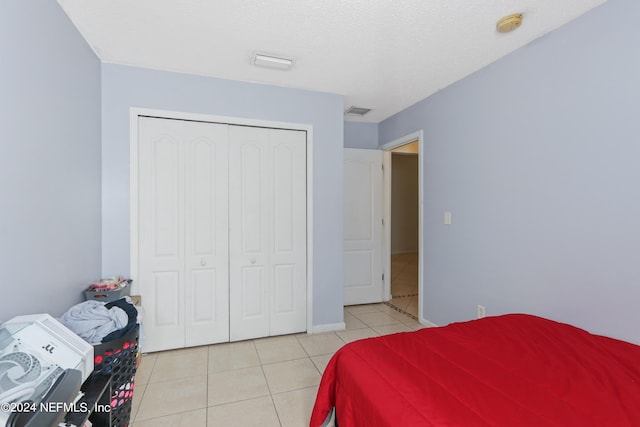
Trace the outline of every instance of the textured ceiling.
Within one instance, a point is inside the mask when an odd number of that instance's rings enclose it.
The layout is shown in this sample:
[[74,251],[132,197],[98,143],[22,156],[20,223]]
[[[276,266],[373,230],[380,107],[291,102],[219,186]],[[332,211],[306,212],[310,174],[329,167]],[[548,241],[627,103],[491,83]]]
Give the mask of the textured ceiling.
[[[350,0],[236,0],[232,1],[198,0],[57,0],[102,61],[112,63],[342,94],[345,99],[345,108],[355,105],[374,109],[362,118],[346,118],[357,121],[379,122],[597,6],[606,0]],[[295,60],[293,69],[286,71],[268,69],[251,65],[251,56],[256,51],[289,56]],[[495,23],[501,17],[513,13],[523,13],[523,25],[515,32],[503,34],[496,31]]]

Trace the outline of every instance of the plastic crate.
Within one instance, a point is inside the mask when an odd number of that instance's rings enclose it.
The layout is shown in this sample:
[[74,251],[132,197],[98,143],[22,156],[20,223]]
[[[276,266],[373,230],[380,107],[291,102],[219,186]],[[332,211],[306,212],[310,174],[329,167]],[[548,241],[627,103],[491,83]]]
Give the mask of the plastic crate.
[[93,375],[111,375],[111,393],[110,402],[111,410],[110,414],[96,414],[102,417],[111,416],[111,426],[116,427],[128,426],[131,413],[132,400],[135,386],[135,375],[137,368],[138,340],[139,336],[139,323],[132,330],[121,338],[94,346],[94,370]]
[[131,288],[131,280],[127,280],[127,285],[114,290],[92,290],[92,286],[90,286],[83,292],[85,300],[94,300],[106,303],[114,301],[119,299],[125,296],[129,296]]

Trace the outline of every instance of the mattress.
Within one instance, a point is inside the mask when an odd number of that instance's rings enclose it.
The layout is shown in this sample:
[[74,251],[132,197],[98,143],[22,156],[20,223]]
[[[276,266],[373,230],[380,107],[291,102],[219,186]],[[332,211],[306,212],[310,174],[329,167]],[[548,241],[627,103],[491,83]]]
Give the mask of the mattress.
[[526,427],[531,426],[640,427],[640,347],[630,343],[593,334],[573,326],[526,314],[510,314],[454,324],[362,340],[345,345],[332,358],[324,371],[310,422],[311,427],[321,426],[334,407],[338,427],[363,426],[463,426]]

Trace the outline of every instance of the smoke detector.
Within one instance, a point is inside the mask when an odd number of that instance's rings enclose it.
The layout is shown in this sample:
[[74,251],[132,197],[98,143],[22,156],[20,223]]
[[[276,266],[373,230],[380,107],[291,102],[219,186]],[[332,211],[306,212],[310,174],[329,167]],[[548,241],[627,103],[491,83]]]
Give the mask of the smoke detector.
[[520,27],[522,22],[522,14],[512,14],[502,18],[497,22],[496,27],[497,31],[503,33],[509,32],[514,30]]

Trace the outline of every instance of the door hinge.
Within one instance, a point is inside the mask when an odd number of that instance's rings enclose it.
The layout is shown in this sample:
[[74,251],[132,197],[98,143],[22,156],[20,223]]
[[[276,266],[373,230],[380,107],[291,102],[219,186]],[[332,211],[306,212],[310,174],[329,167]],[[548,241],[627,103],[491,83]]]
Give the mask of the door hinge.
[[381,222],[382,220],[382,222],[383,227],[385,223],[384,222],[384,218],[382,218]]
[[382,276],[382,280],[384,283],[384,280],[385,276],[383,272]]

